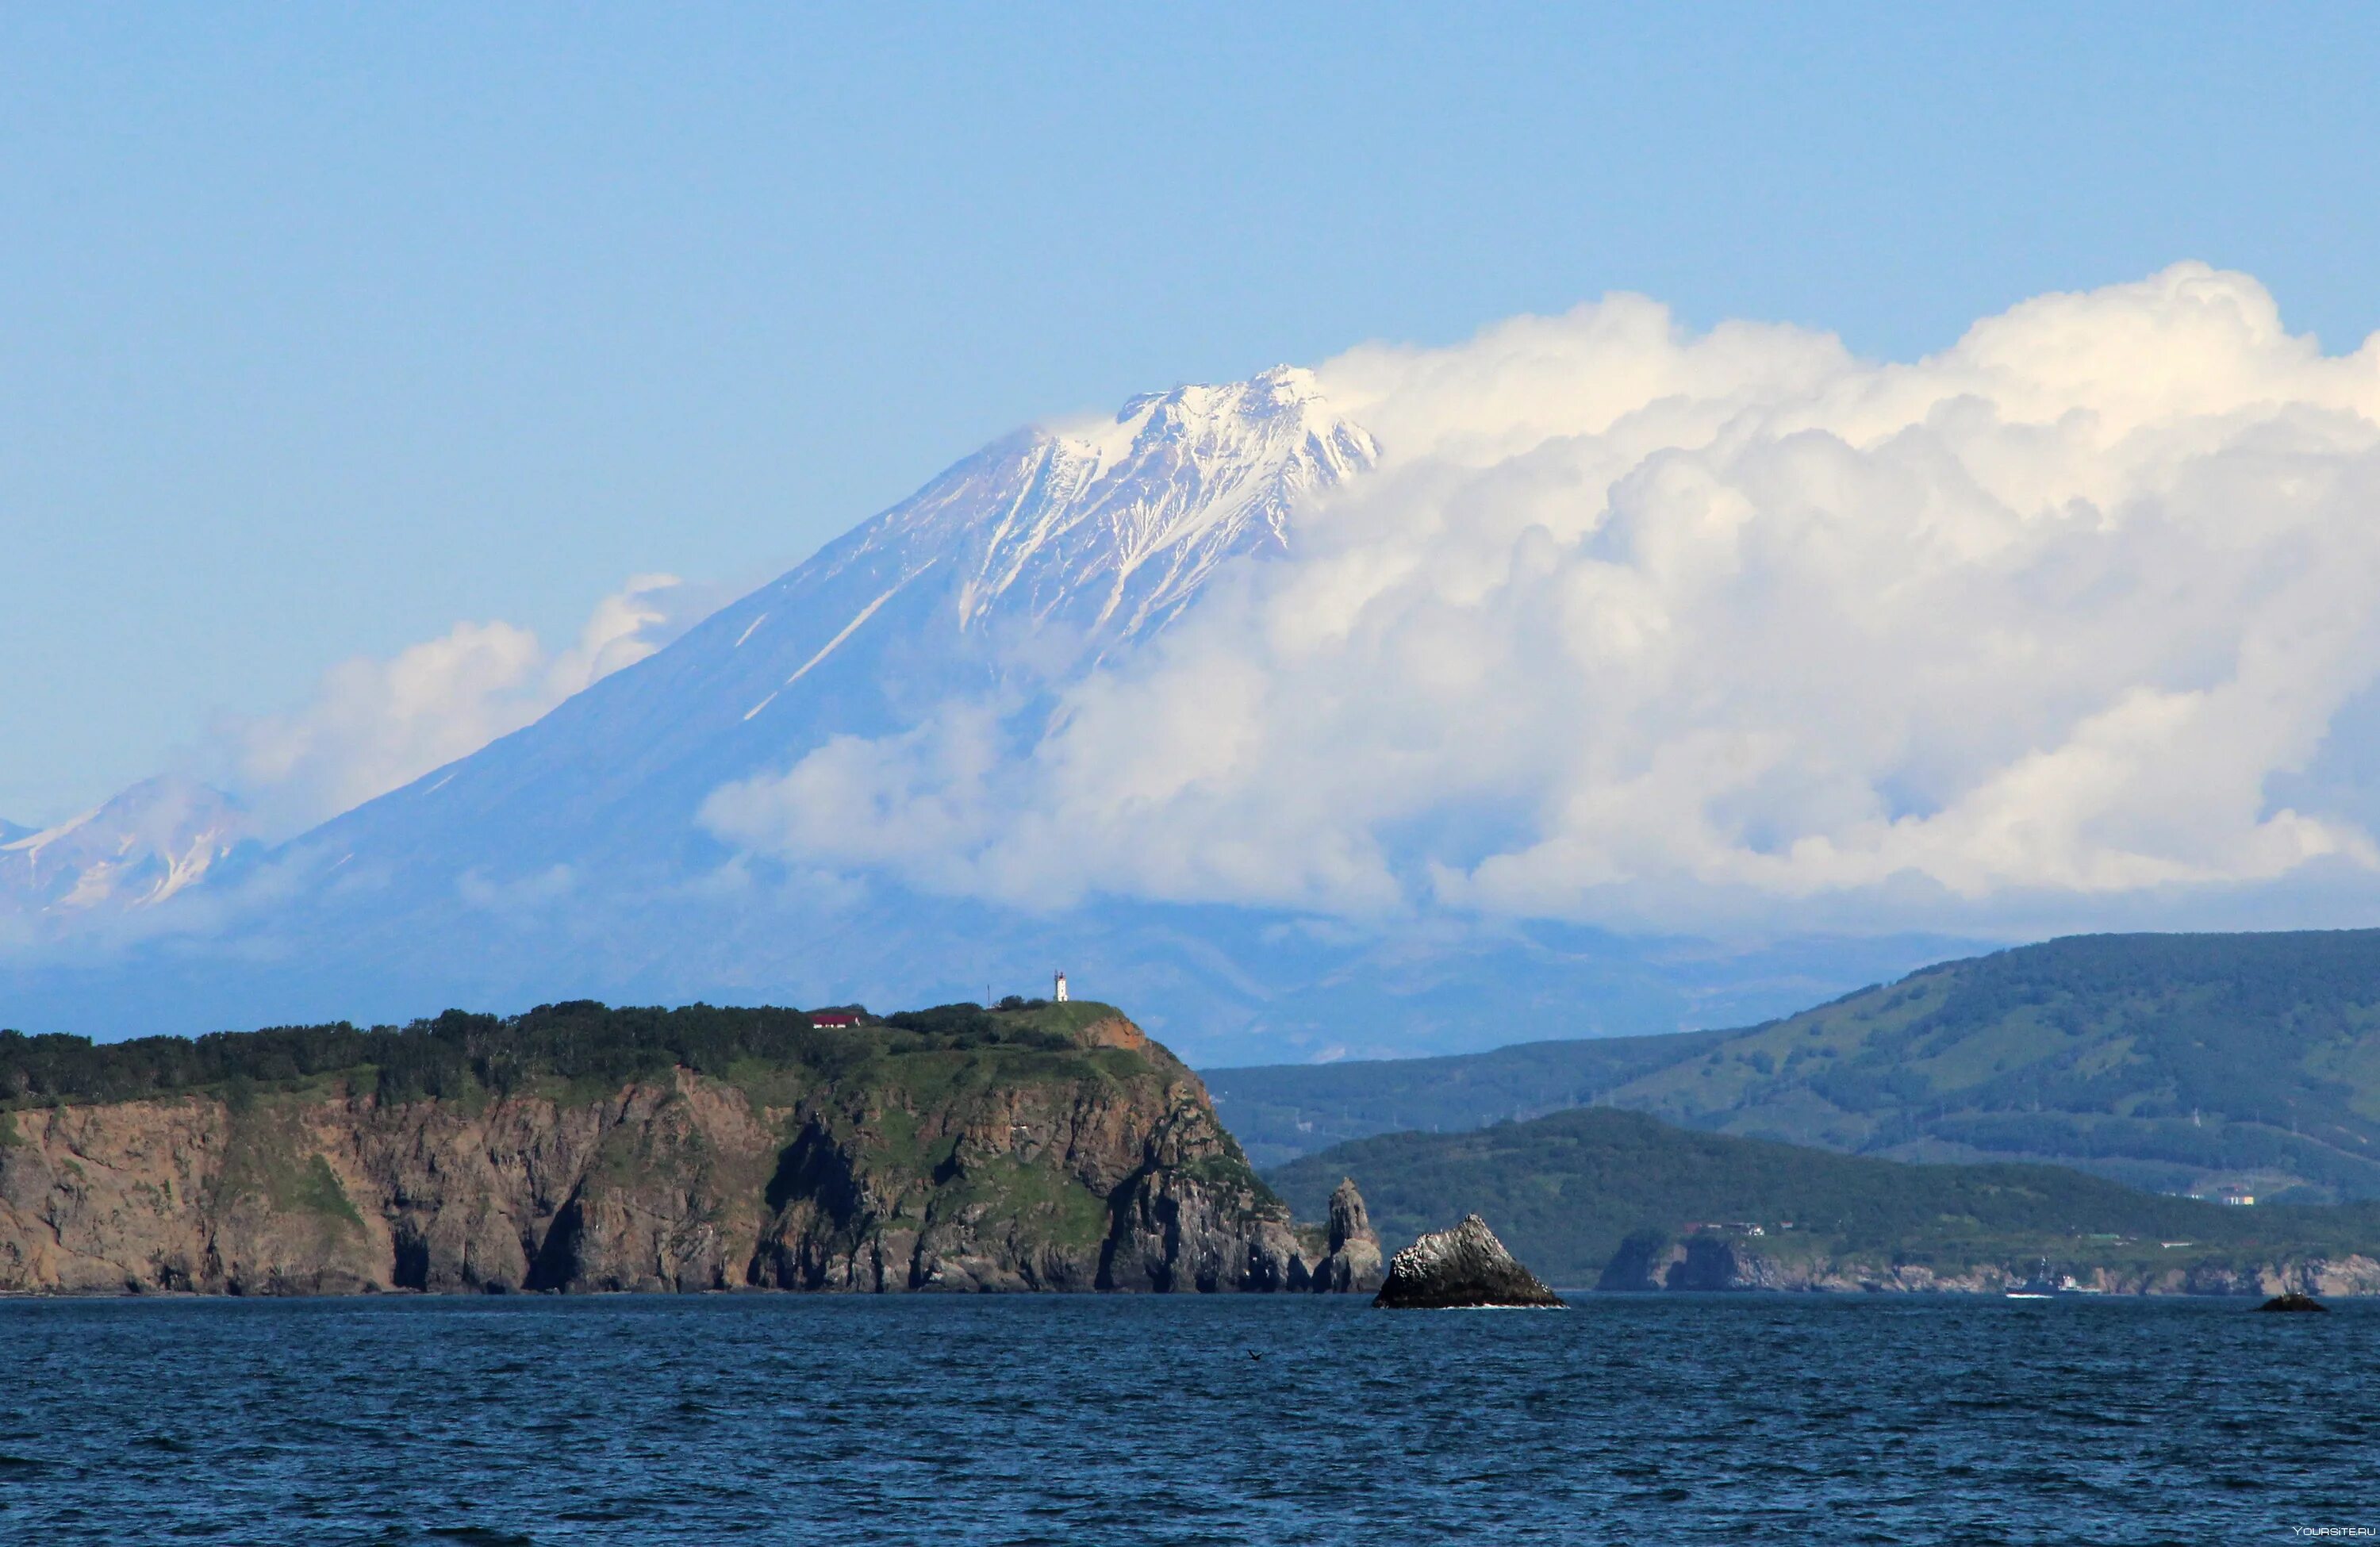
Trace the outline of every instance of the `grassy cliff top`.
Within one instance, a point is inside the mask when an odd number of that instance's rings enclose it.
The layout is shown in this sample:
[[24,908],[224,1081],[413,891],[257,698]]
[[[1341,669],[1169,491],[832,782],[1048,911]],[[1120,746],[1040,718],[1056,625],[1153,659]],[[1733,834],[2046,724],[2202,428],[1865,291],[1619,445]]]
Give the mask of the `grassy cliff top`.
[[1164,1050],[1101,1030],[1124,1017],[1113,1005],[1086,1001],[990,1008],[965,1003],[862,1019],[857,1027],[818,1026],[802,1011],[775,1007],[612,1007],[577,1000],[504,1017],[456,1011],[404,1025],[362,1028],[342,1023],[96,1043],[86,1038],[0,1030],[0,1109],[66,1102],[106,1102],[199,1091],[244,1093],[345,1078],[390,1101],[553,1087],[607,1090],[684,1067],[724,1079],[783,1090],[854,1082],[946,1086],[955,1081],[1123,1076],[1175,1066]]

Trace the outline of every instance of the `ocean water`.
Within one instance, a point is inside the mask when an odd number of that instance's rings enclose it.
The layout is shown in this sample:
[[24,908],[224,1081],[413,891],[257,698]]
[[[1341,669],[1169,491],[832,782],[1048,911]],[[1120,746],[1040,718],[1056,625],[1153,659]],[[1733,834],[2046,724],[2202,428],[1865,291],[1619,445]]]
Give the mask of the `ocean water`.
[[14,1542],[1653,1543],[2254,1542],[2380,1530],[2380,1308],[2347,1305],[2329,1317],[2258,1316],[2243,1302],[1585,1296],[1571,1312],[1375,1312],[1358,1300],[1304,1297],[815,1297],[0,1302],[0,1541]]

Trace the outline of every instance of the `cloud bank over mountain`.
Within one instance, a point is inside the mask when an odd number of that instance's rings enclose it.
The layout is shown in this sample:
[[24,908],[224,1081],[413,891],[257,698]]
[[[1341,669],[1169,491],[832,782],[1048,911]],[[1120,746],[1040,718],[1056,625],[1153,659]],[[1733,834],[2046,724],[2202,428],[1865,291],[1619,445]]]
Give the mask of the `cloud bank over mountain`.
[[636,582],[558,653],[504,625],[470,624],[388,661],[348,663],[298,712],[225,729],[234,785],[288,841],[235,842],[208,801],[142,785],[67,828],[0,842],[0,1023],[102,1033],[528,1006],[544,1001],[919,1004],[1036,986],[1052,970],[1151,1010],[1168,1041],[1209,1063],[1748,1023],[1996,941],[2074,930],[2369,923],[2380,882],[2380,346],[2326,358],[2250,278],[2185,264],[2135,285],[2025,302],[1914,364],[1860,360],[1822,333],[1743,323],[1692,335],[1638,297],[1506,323],[1452,348],[1363,347],[1321,365],[1135,397],[1110,420],[1021,431],[969,455],[781,577],[708,615],[688,588]]
[[887,736],[837,736],[778,772],[733,783],[703,808],[714,834],[803,867],[884,869],[926,890],[1046,909],[1096,896],[1276,907],[1371,919],[1441,910],[1656,929],[1985,927],[2083,920],[2141,898],[2216,897],[2304,882],[2362,891],[2380,857],[2360,814],[2321,789],[2369,786],[2363,747],[2332,739],[2380,665],[2380,346],[2336,358],[2287,329],[2254,279],[2183,263],[2138,284],[2034,299],[1977,323],[1949,350],[1912,364],[1870,362],[1804,329],[1737,323],[1690,335],[1652,300],[1619,296],[1560,317],[1514,319],[1453,348],[1360,347],[1317,369],[1323,399],[1378,440],[1379,464],[1301,508],[1288,553],[1238,565],[1155,640],[1030,708],[967,695]]

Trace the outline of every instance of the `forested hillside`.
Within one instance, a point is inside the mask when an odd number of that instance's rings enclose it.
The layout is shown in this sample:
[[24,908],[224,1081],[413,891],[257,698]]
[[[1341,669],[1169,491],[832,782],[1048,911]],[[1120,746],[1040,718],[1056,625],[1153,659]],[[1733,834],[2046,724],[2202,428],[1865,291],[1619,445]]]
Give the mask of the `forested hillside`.
[[1940,966],[1790,1017],[1735,1032],[1630,1040],[1602,1058],[1594,1043],[1531,1043],[1476,1057],[1318,1067],[1217,1070],[1208,1077],[1227,1119],[1269,1157],[1367,1128],[1475,1127],[1527,1111],[1587,1101],[1653,1113],[1686,1126],[1860,1153],[1933,1160],[2054,1160],[2157,1191],[2207,1190],[2222,1185],[2304,1200],[2380,1197],[2380,930],[2257,934],[2080,936]]
[[2380,1205],[2241,1208],[2145,1193],[2062,1166],[1911,1164],[1673,1127],[1640,1114],[1597,1108],[1455,1134],[1399,1133],[1353,1141],[1274,1169],[1268,1179],[1299,1212],[1310,1212],[1343,1175],[1358,1182],[1384,1241],[1395,1245],[1477,1211],[1524,1262],[1560,1285],[1596,1285],[1633,1236],[1640,1261],[1682,1242],[1723,1243],[1736,1273],[1756,1260],[1776,1287],[1995,1287],[2004,1275],[2027,1276],[2041,1262],[2120,1288],[2231,1292],[2258,1286],[2293,1263],[2362,1264],[2331,1270],[2379,1287]]
[[1270,1166],[1354,1138],[1402,1130],[1455,1131],[1591,1104],[1632,1080],[1722,1043],[1731,1032],[1707,1031],[1670,1035],[1526,1042],[1466,1056],[1208,1069],[1204,1075],[1219,1111],[1256,1163]]

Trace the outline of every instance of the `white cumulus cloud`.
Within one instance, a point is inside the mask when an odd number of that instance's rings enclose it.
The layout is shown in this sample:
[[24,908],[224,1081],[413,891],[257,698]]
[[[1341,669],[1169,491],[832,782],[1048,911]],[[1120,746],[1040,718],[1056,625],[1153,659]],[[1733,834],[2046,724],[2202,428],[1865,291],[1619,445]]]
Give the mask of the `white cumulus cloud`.
[[650,655],[699,618],[712,598],[666,575],[645,575],[597,603],[572,646],[552,652],[531,631],[503,621],[466,622],[386,659],[355,657],[326,671],[307,703],[285,714],[220,719],[209,750],[221,780],[253,807],[261,831],[284,837],[399,786],[530,723],[595,681]]
[[1001,737],[974,704],[901,738],[825,747],[785,776],[722,791],[709,812],[717,830],[797,861],[890,864],[934,888],[1051,904],[1091,894],[1285,905],[1351,915],[1435,908],[1665,927],[1737,920],[1881,927],[1979,921],[2018,907],[2073,918],[2133,898],[2213,893],[2380,866],[2354,814],[2291,802],[2338,721],[2380,671],[2380,342],[2339,357],[2285,329],[2272,298],[2250,276],[2183,263],[2138,284],[2034,299],[1976,323],[1952,348],[1912,363],[1862,360],[1826,334],[1741,323],[1692,335],[1650,299],[1619,296],[1559,317],[1513,319],[1452,348],[1360,347],[1318,370],[1331,404],[1377,434],[1382,465],[1301,516],[1291,558],[1242,565],[1153,647],[1070,688],[1054,717]]

